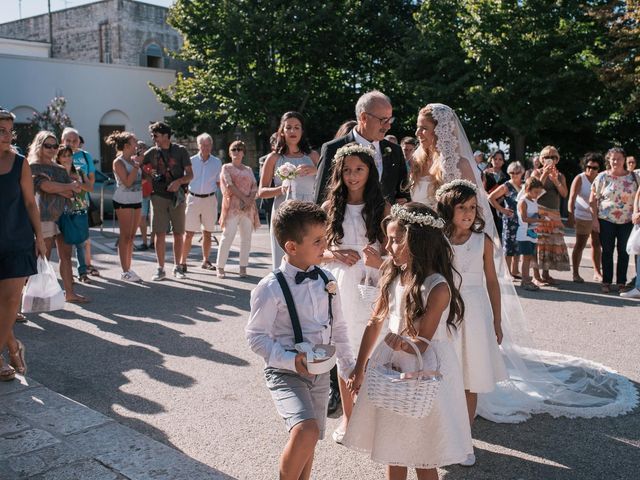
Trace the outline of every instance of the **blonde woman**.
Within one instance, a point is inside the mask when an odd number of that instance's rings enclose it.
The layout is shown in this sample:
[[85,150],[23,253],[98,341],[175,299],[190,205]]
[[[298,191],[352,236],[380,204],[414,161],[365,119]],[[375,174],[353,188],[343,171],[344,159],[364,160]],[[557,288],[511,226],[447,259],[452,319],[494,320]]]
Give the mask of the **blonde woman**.
[[222,166],[220,177],[220,184],[223,196],[220,218],[219,222],[223,230],[220,245],[218,250],[216,270],[218,278],[225,278],[226,274],[225,270],[229,252],[237,231],[239,228],[241,241],[239,264],[239,277],[246,277],[253,230],[261,226],[255,201],[258,189],[254,174],[251,168],[242,163],[246,150],[244,143],[240,141],[234,141],[229,148],[229,153],[232,161]]
[[66,243],[56,223],[64,211],[69,206],[71,197],[82,191],[81,184],[71,178],[64,167],[53,162],[58,150],[59,144],[54,134],[47,131],[41,131],[35,137],[29,148],[28,157],[33,177],[34,189],[38,195],[36,196],[47,254],[47,258],[50,258],[52,249],[55,242],[60,261],[59,266],[65,292],[66,301],[72,303],[88,303],[88,298],[74,292],[71,259],[72,246]]
[[542,164],[542,169],[533,170],[532,176],[539,179],[543,184],[545,193],[538,199],[540,220],[536,230],[538,234],[537,253],[537,261],[538,267],[534,269],[534,275],[537,282],[546,285],[556,285],[560,282],[550,276],[549,270],[564,271],[570,271],[568,251],[564,238],[564,228],[560,214],[560,199],[568,197],[568,189],[565,176],[558,171],[557,167],[560,157],[558,150],[553,146],[545,146],[540,153],[540,160]]

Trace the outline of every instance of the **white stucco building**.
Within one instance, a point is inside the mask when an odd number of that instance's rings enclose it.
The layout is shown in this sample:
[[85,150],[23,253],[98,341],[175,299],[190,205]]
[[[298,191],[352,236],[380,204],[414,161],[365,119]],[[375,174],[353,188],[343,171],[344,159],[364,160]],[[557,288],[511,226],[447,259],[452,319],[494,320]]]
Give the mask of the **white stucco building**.
[[0,70],[2,77],[0,92],[0,106],[10,110],[17,116],[16,124],[27,123],[35,112],[43,111],[54,97],[61,96],[67,100],[65,111],[85,140],[85,148],[99,161],[97,167],[104,171],[110,171],[114,152],[104,144],[103,138],[115,129],[132,131],[142,140],[150,144],[148,124],[171,115],[158,100],[150,88],[149,82],[166,88],[175,80],[176,70],[168,67],[181,67],[166,54],[166,50],[178,49],[182,42],[179,34],[166,23],[167,9],[131,0],[102,0],[89,4],[52,13],[53,35],[50,42],[48,15],[42,15],[0,25]]

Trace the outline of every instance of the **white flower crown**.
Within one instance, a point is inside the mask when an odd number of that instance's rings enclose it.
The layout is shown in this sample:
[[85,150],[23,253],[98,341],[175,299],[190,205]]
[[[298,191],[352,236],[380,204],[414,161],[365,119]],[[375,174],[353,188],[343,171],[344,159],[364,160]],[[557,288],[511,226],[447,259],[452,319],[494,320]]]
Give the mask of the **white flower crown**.
[[438,202],[444,194],[453,189],[459,186],[467,187],[473,190],[476,195],[478,190],[477,185],[467,180],[461,179],[457,179],[452,181],[441,186],[436,192],[435,197]]
[[402,220],[412,224],[417,224],[423,226],[427,226],[439,229],[443,229],[445,226],[444,220],[425,213],[419,213],[411,212],[403,206],[399,204],[394,204],[391,208],[391,217]]
[[341,158],[359,153],[362,153],[368,155],[372,158],[375,158],[375,151],[372,147],[356,144],[342,147],[338,149],[333,159],[334,162]]

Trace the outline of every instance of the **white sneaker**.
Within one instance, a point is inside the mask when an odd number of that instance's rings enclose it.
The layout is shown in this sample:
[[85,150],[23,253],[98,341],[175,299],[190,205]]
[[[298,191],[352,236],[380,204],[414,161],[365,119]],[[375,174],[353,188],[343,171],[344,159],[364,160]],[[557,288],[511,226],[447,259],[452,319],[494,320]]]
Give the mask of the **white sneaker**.
[[620,297],[627,298],[629,298],[640,299],[640,290],[637,289],[639,288],[632,288],[634,289],[624,292],[620,292]]
[[122,272],[121,275],[121,280],[124,281],[129,282],[133,282],[132,277],[130,272]]
[[474,454],[469,454],[465,460],[459,463],[459,465],[467,467],[470,467],[476,464],[476,458]]
[[129,272],[128,272],[131,278],[130,282],[138,282],[136,283],[142,282],[142,280],[133,270],[129,270]]
[[332,434],[332,439],[338,444],[342,445],[343,443],[343,439],[345,435],[346,432],[339,429],[339,428],[335,430],[334,430]]

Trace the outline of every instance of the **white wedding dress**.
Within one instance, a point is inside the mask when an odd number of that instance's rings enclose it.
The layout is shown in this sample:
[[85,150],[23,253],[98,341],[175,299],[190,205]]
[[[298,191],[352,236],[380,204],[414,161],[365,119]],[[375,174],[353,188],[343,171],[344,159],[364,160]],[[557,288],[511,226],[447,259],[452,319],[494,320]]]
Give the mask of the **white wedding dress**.
[[438,162],[443,172],[444,183],[457,179],[466,179],[478,185],[478,203],[482,210],[486,224],[485,231],[494,241],[494,260],[500,283],[502,311],[502,327],[504,336],[501,349],[509,376],[507,380],[498,383],[494,392],[479,395],[477,413],[488,420],[504,423],[515,423],[527,420],[532,414],[547,413],[555,417],[561,416],[589,418],[621,415],[632,411],[638,404],[638,393],[631,381],[607,367],[588,360],[567,355],[539,350],[532,347],[525,317],[500,247],[500,241],[492,217],[487,195],[483,187],[466,134],[455,112],[448,106],[438,103],[429,105],[436,123],[435,132],[437,138],[434,162]]

